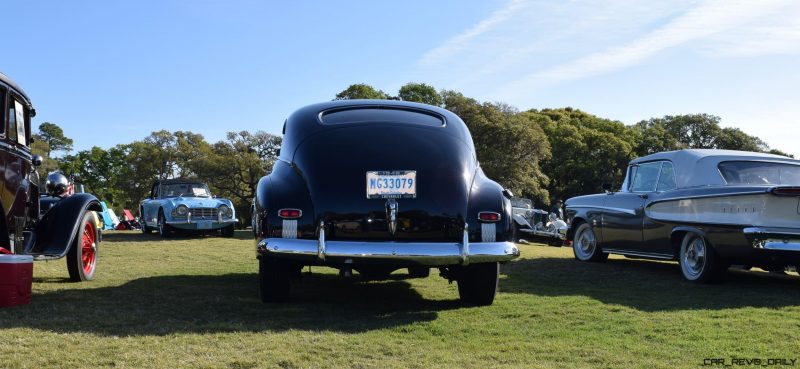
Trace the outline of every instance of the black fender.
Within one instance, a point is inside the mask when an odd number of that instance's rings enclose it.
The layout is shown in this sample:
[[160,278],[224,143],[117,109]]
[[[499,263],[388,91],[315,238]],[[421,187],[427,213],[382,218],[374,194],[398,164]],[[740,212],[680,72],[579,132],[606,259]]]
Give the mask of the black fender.
[[[670,241],[673,247],[675,257],[677,258],[680,253],[680,249],[682,240],[685,234],[691,232],[699,235],[706,239],[707,242],[711,243],[705,231],[696,227],[690,226],[677,226],[672,229],[670,233]],[[713,244],[710,245],[713,247]]]
[[253,202],[254,233],[257,239],[269,237],[281,237],[282,225],[282,219],[278,217],[278,210],[285,208],[299,208],[303,213],[298,220],[298,238],[313,239],[317,237],[316,233],[318,221],[308,188],[304,178],[289,164],[283,161],[277,161],[271,174],[260,179]]
[[25,249],[27,254],[38,255],[55,258],[63,257],[69,250],[74,241],[86,211],[103,211],[99,200],[92,195],[84,193],[71,195],[51,204],[48,210],[44,213],[35,227]]
[[482,211],[492,211],[501,214],[501,219],[496,225],[496,241],[512,241],[513,222],[510,198],[504,195],[504,189],[501,185],[485,176],[482,170],[478,167],[470,192],[466,215],[466,222],[469,228],[469,242],[481,242],[481,223],[478,219],[478,213]]

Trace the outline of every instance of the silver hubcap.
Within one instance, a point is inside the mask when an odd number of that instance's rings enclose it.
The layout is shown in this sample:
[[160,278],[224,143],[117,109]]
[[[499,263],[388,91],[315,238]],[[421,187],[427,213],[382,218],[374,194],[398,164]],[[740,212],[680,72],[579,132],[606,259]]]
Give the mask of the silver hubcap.
[[574,246],[575,251],[578,256],[581,260],[585,260],[590,258],[594,253],[596,246],[596,239],[593,232],[590,228],[586,228],[581,231],[575,241]]
[[706,258],[706,246],[701,237],[695,237],[686,244],[682,259],[682,265],[685,273],[693,279],[699,276],[702,272],[705,266]]

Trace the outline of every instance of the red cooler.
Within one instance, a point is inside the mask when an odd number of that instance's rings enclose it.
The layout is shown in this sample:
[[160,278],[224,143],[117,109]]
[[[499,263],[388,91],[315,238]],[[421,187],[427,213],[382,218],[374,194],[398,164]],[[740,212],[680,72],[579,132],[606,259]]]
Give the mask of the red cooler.
[[32,281],[33,259],[31,255],[20,255],[0,254],[0,307],[22,305],[30,303]]

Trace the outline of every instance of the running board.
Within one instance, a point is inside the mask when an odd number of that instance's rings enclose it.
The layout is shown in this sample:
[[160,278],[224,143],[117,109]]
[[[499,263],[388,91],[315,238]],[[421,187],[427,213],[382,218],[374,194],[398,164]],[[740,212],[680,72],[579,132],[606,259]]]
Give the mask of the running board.
[[667,260],[671,260],[675,259],[674,255],[670,254],[651,253],[641,252],[622,250],[603,248],[602,251],[607,253],[624,255],[627,256],[632,256],[650,259]]

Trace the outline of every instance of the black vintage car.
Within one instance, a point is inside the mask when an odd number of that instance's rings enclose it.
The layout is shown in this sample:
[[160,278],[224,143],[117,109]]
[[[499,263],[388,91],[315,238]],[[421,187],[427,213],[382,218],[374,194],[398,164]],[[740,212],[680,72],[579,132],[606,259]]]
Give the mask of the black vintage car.
[[100,240],[100,232],[97,226],[95,211],[102,211],[99,201],[90,194],[69,194],[70,183],[63,174],[53,173],[47,179],[47,195],[40,196],[38,176],[34,168],[42,163],[42,158],[31,154],[31,118],[36,115],[29,98],[19,87],[4,74],[0,73],[0,107],[5,110],[0,116],[0,168],[4,174],[0,179],[0,205],[5,216],[0,223],[0,253],[32,255],[35,260],[48,260],[66,257],[70,279],[74,281],[92,280],[96,269],[97,251]]
[[572,198],[565,202],[571,225],[567,235],[572,244],[575,257],[581,261],[604,261],[610,253],[649,259],[678,260],[684,277],[694,282],[710,282],[716,280],[730,265],[755,266],[770,270],[782,270],[789,266],[800,267],[800,161],[782,156],[753,152],[714,150],[681,150],[654,154],[633,160],[629,165],[626,178],[620,191]]
[[443,277],[457,282],[461,299],[471,304],[491,304],[497,291],[499,264],[519,256],[519,250],[512,242],[512,225],[510,193],[484,175],[478,164],[471,136],[462,120],[447,110],[423,104],[378,100],[346,100],[315,104],[298,110],[285,121],[282,147],[272,172],[260,180],[254,200],[253,226],[256,240],[261,298],[264,302],[285,300],[289,293],[290,279],[306,265],[321,265],[339,268],[341,275],[350,276],[353,270],[370,279],[388,278],[393,271],[407,267],[410,277],[427,277],[431,267],[439,268]]

